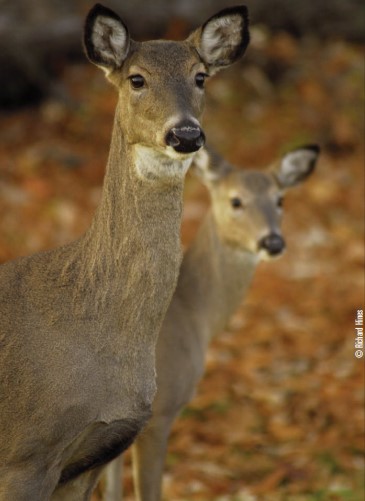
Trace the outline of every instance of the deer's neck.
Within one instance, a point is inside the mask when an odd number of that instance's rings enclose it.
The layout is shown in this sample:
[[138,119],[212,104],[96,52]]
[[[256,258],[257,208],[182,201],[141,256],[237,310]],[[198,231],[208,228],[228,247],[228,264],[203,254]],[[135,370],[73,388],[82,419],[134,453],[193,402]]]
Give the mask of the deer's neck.
[[175,286],[181,257],[180,242],[180,226],[182,207],[183,179],[177,180],[166,185],[143,179],[136,174],[135,163],[136,150],[125,142],[117,113],[114,123],[111,146],[100,203],[90,228],[80,242],[75,266],[78,270],[76,303],[82,305],[81,314],[88,315],[97,314],[111,331],[128,331],[134,336],[143,335],[153,337],[152,333],[156,331],[161,323]]
[[202,343],[207,345],[213,336],[225,327],[231,315],[236,311],[243,299],[251,282],[257,263],[257,259],[255,255],[234,249],[222,243],[218,234],[212,213],[209,211],[193,243],[184,256],[178,283],[178,294],[194,313],[194,319],[198,335],[202,337]]

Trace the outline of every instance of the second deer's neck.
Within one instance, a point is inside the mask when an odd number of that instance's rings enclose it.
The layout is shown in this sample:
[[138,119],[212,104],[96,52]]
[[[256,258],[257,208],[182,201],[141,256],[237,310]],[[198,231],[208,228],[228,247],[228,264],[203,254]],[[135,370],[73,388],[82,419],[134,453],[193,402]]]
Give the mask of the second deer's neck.
[[193,243],[184,256],[178,283],[178,295],[191,306],[191,311],[196,311],[196,321],[199,325],[198,330],[203,339],[203,343],[208,344],[211,338],[225,327],[231,315],[236,311],[243,299],[251,282],[257,263],[257,258],[253,254],[232,248],[222,243],[218,234],[212,213],[209,211]]

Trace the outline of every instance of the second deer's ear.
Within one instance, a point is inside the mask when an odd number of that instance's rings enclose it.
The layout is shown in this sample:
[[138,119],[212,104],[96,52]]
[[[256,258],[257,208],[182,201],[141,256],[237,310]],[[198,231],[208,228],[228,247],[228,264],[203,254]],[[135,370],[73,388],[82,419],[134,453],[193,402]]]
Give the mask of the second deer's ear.
[[96,4],[90,11],[86,18],[84,30],[84,45],[87,57],[91,62],[100,67],[108,73],[113,70],[121,67],[128,54],[130,46],[130,39],[127,27],[116,13],[100,4]]
[[224,9],[212,17],[189,36],[188,40],[193,43],[202,59],[209,69],[212,74],[225,67],[230,65],[239,59],[244,53],[249,42],[249,33],[248,28],[249,22],[247,8],[244,6],[239,6]]
[[319,154],[320,150],[319,146],[315,145],[305,145],[294,150],[286,154],[274,169],[273,173],[280,187],[284,189],[289,188],[298,184],[305,180],[313,171],[315,167]]
[[197,152],[194,156],[191,169],[201,180],[204,184],[208,185],[217,181],[222,178],[230,172],[232,168],[223,158],[209,147],[204,147]]

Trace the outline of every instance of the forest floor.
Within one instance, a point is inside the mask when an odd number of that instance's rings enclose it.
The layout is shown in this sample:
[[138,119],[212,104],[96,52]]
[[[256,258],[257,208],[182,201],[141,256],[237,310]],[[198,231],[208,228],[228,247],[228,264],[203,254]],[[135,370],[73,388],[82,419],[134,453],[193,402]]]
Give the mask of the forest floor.
[[[357,310],[364,309],[364,54],[362,48],[339,41],[323,42],[310,38],[299,42],[284,33],[271,37],[257,29],[244,61],[207,82],[207,102],[204,126],[211,144],[230,161],[238,166],[263,168],[294,147],[306,143],[320,143],[322,151],[316,172],[307,183],[287,195],[285,202],[284,234],[288,250],[280,260],[260,264],[247,299],[226,328],[213,342],[207,358],[206,372],[195,397],[176,422],[169,443],[163,498],[170,501],[339,501],[360,501],[364,499],[364,360],[355,356],[355,321]],[[68,104],[50,99],[35,107],[0,116],[0,261],[67,243],[86,229],[99,199],[117,95],[98,70],[87,65],[66,66],[61,83],[71,99]],[[191,241],[210,201],[204,187],[189,174],[186,183],[186,198],[182,235],[185,246]],[[133,500],[130,458],[128,452],[124,472],[125,501]]]

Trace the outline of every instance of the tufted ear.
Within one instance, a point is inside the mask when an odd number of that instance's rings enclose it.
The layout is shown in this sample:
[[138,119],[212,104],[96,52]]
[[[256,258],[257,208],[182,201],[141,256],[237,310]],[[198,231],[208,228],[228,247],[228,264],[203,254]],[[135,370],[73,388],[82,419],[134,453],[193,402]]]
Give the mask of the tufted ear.
[[298,184],[305,180],[313,172],[319,155],[320,149],[318,145],[305,145],[286,154],[278,164],[274,167],[273,172],[275,178],[280,187],[284,189],[289,188]]
[[191,168],[193,173],[197,175],[205,185],[216,182],[231,172],[232,168],[222,157],[209,147],[203,147],[194,156]]
[[192,43],[209,70],[210,74],[213,74],[221,69],[230,65],[239,59],[245,51],[249,42],[249,32],[248,28],[249,24],[247,7],[243,6],[238,6],[227,8],[214,15],[199,28],[188,37],[188,41]]
[[121,67],[129,52],[130,46],[130,39],[127,27],[116,13],[100,4],[96,4],[87,15],[84,28],[84,46],[86,54],[89,60],[96,65],[102,68],[107,74],[116,69]]

